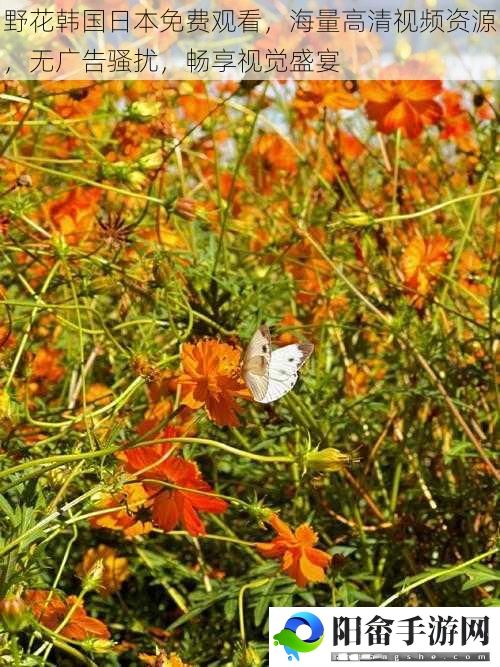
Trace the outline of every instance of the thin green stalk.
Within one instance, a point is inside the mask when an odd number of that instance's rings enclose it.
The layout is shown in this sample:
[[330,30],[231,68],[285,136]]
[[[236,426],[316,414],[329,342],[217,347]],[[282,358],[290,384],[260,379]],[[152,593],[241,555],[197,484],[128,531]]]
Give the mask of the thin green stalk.
[[402,589],[384,601],[380,606],[383,607],[389,606],[393,602],[417,588],[430,581],[437,579],[442,576],[446,575],[447,576],[452,573],[458,573],[462,570],[473,564],[491,556],[498,552],[498,547],[494,547],[488,551],[481,554],[465,562],[452,567],[448,569],[444,569],[433,573],[410,585],[403,585]]
[[[35,304],[25,331],[18,348],[4,388],[6,391],[13,380],[19,363],[27,343],[30,332],[39,310],[39,306]],[[56,261],[47,276],[41,289],[39,297],[37,299],[43,295],[47,290],[60,265],[58,261]]]
[[410,220],[430,214],[454,204],[476,198],[495,194],[500,192],[500,187],[469,194],[454,198],[428,208],[405,214],[401,214],[386,216],[374,219],[373,223],[380,223],[393,221]]
[[401,130],[399,127],[396,132],[395,147],[394,169],[393,180],[393,187],[392,210],[393,214],[395,214],[398,208],[397,202],[398,186],[399,175],[400,159],[401,132]]
[[160,205],[164,205],[164,200],[153,196],[127,190],[101,182],[92,180],[73,173],[68,173],[64,171],[52,169],[28,162],[15,158],[10,155],[5,155],[4,159],[24,167],[30,170],[36,170],[56,177],[81,183],[100,189],[112,192],[133,198],[138,199]]
[[271,578],[264,578],[251,583],[247,584],[240,588],[238,599],[238,609],[239,617],[240,633],[241,639],[243,646],[246,646],[246,635],[244,615],[244,595],[246,591],[263,586],[269,582]]

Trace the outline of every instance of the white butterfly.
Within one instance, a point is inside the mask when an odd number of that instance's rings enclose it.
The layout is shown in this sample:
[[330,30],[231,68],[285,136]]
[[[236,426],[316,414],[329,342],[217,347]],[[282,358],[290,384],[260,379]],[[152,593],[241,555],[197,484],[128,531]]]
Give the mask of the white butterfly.
[[292,389],[298,378],[298,371],[312,353],[314,347],[312,343],[291,344],[272,351],[271,346],[271,338],[268,326],[261,326],[253,335],[243,358],[242,367],[242,375],[253,396],[254,400],[261,403],[269,403],[282,397]]

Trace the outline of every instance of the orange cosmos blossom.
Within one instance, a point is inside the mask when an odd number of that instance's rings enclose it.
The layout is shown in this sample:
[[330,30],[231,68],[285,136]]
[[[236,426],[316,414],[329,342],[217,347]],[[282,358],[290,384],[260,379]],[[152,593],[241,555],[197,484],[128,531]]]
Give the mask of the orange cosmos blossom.
[[62,355],[61,351],[53,348],[43,347],[37,350],[31,364],[31,379],[36,380],[43,380],[50,384],[54,384],[60,381],[64,375],[64,368],[60,362]]
[[269,194],[275,182],[286,177],[288,179],[297,173],[297,155],[292,146],[288,141],[276,133],[264,133],[259,136],[254,143],[248,161],[249,168],[252,174],[256,187],[264,194]]
[[180,657],[173,653],[167,655],[163,650],[156,655],[151,655],[143,653],[139,653],[138,656],[141,662],[152,667],[190,667],[187,663],[183,662]]
[[330,563],[331,555],[314,547],[318,540],[318,536],[309,525],[305,523],[298,527],[294,534],[286,523],[273,513],[267,520],[278,534],[270,543],[257,543],[256,547],[263,556],[273,558],[281,558],[281,567],[286,574],[295,580],[298,585],[303,587],[310,583],[320,582],[326,580],[325,569]]
[[118,556],[118,552],[114,548],[101,544],[96,548],[87,549],[80,564],[76,567],[76,572],[79,577],[84,578],[92,569],[99,560],[102,564],[102,575],[97,590],[103,597],[107,597],[118,590],[119,590],[122,584],[130,575],[127,558]]
[[[407,63],[403,65],[398,64],[389,66],[380,73],[381,78],[385,75],[392,78],[361,82],[361,93],[366,101],[365,106],[368,118],[376,122],[378,131],[385,133],[391,133],[401,128],[403,135],[411,139],[416,138],[421,132],[424,126],[437,123],[442,117],[442,107],[433,99],[442,92],[442,82],[434,79],[425,79],[429,74],[421,64]],[[417,70],[424,80],[412,80],[405,79],[411,69],[412,76],[416,76]]]
[[35,617],[42,625],[53,631],[57,629],[76,603],[75,607],[68,620],[58,634],[76,641],[82,641],[88,638],[110,639],[110,634],[108,628],[102,621],[88,616],[81,601],[75,596],[69,596],[64,599],[59,595],[46,590],[35,589],[26,591],[24,599]]
[[457,269],[459,278],[459,283],[469,292],[474,294],[479,297],[486,298],[489,290],[485,280],[485,268],[483,262],[477,253],[473,250],[468,249],[461,254]]
[[442,96],[444,111],[440,136],[444,139],[448,139],[455,142],[460,149],[467,152],[473,152],[477,146],[471,134],[473,128],[469,113],[462,107],[462,97],[460,92],[445,90]]
[[[205,527],[198,512],[223,513],[228,507],[226,501],[216,496],[208,483],[204,481],[196,464],[178,456],[170,455],[173,445],[167,442],[129,449],[119,456],[125,461],[125,469],[143,482],[145,490],[149,495],[153,524],[168,532],[180,524],[192,535],[205,534]],[[164,481],[183,488],[186,490],[165,487],[148,480]],[[176,435],[176,430],[169,426],[165,431],[165,437],[172,437]]]
[[98,507],[102,510],[109,509],[109,511],[92,517],[90,521],[91,528],[103,528],[118,531],[122,531],[124,536],[129,539],[152,532],[153,525],[150,519],[150,512],[149,508],[150,502],[149,495],[141,483],[131,483],[124,486],[123,490],[117,493],[103,495],[98,503]]
[[440,233],[424,238],[418,231],[404,250],[401,260],[401,266],[406,286],[413,295],[413,303],[418,308],[423,307],[423,298],[428,294],[439,277],[440,273],[450,257],[451,240]]
[[301,118],[314,118],[323,114],[325,109],[355,109],[359,104],[359,99],[344,85],[345,81],[298,81],[297,90],[293,106]]
[[78,186],[71,189],[58,198],[44,204],[41,217],[45,220],[46,225],[63,235],[67,243],[74,245],[85,239],[95,227],[96,218],[99,208],[99,201],[101,197],[100,189],[91,187],[85,188]]
[[241,377],[239,371],[240,351],[236,348],[224,343],[213,340],[201,340],[195,344],[183,343],[181,355],[183,372],[177,380],[181,388],[181,403],[192,409],[206,408],[209,418],[219,425],[235,426],[239,424],[237,413],[239,409],[235,401],[237,397],[250,398],[250,394]]

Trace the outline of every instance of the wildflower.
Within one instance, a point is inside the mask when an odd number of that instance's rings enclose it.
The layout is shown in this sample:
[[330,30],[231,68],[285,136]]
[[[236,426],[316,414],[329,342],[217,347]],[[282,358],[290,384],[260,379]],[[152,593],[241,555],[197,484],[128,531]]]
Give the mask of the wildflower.
[[86,390],[86,402],[87,406],[100,407],[107,405],[113,400],[113,391],[107,385],[100,383],[92,383]]
[[281,567],[286,574],[295,580],[298,585],[303,587],[310,583],[325,581],[325,569],[331,561],[330,555],[314,547],[318,540],[317,535],[308,524],[303,524],[293,533],[289,526],[273,513],[267,520],[278,534],[270,543],[257,543],[256,547],[264,557],[281,558]]
[[98,206],[101,194],[98,188],[92,188],[74,187],[66,192],[60,197],[43,205],[43,216],[49,225],[62,235],[68,244],[74,245],[85,239],[94,228]]
[[[227,502],[216,496],[209,484],[204,481],[198,468],[195,463],[176,456],[169,455],[172,450],[172,443],[162,443],[127,450],[121,456],[125,462],[126,472],[137,474],[150,498],[151,512],[153,523],[167,532],[174,529],[179,523],[192,535],[205,534],[205,528],[198,512],[223,513],[227,508]],[[147,480],[163,481],[176,486],[183,487],[184,490],[166,487]],[[169,427],[166,432],[171,435],[175,434],[175,429]]]
[[49,384],[55,384],[63,378],[65,372],[63,367],[59,361],[62,355],[61,351],[47,347],[42,347],[37,350],[31,364],[31,372],[30,377],[33,382],[42,381]]
[[162,650],[155,655],[152,655],[141,653],[138,656],[141,662],[152,667],[189,667],[188,664],[183,662],[181,658],[174,653],[167,654]]
[[474,151],[477,147],[474,141],[471,137],[472,125],[468,112],[463,108],[462,103],[461,96],[458,92],[446,90],[442,96],[444,111],[442,122],[442,128],[440,134],[441,138],[454,141],[461,150],[468,152]]
[[256,187],[265,193],[269,192],[271,187],[275,181],[282,177],[291,178],[297,171],[297,155],[288,141],[276,133],[264,133],[254,143],[249,161],[249,165],[253,175]]
[[205,408],[210,419],[222,426],[237,426],[239,422],[237,416],[239,409],[235,401],[237,397],[249,398],[249,392],[239,374],[240,351],[236,348],[224,343],[213,340],[203,340],[194,344],[184,343],[181,354],[183,372],[178,379],[178,383],[181,387],[181,403],[192,409]]
[[204,83],[203,81],[190,81],[182,83],[179,89],[180,95],[178,98],[177,103],[182,110],[183,114],[187,120],[198,123],[209,120],[217,108],[217,101],[207,96]]
[[276,340],[282,346],[299,342],[299,339],[294,335],[294,331],[304,328],[302,324],[290,311],[284,315],[279,323],[279,326],[283,331]]
[[[308,241],[304,239],[292,245],[288,250],[285,263],[285,270],[295,278],[297,289],[297,301],[302,304],[315,303],[319,295],[327,291],[332,282],[331,269],[327,262],[321,257],[317,251]],[[324,243],[326,236],[324,230],[315,227],[311,233],[319,243]]]
[[462,289],[469,309],[474,318],[479,322],[484,322],[486,318],[486,299],[489,293],[489,289],[485,279],[485,272],[483,262],[477,253],[473,250],[464,250],[461,256],[457,266],[458,279],[458,283]]
[[476,117],[481,121],[491,120],[495,118],[495,103],[490,88],[481,90],[473,96],[473,104]]
[[369,376],[364,368],[352,362],[346,369],[345,374],[345,392],[348,397],[357,397],[366,394],[368,387]]
[[334,110],[343,109],[355,109],[359,104],[359,99],[346,89],[343,81],[333,81],[303,81],[299,82],[297,91],[293,106],[302,118],[313,118],[317,117],[323,113],[325,108]]
[[449,251],[452,241],[442,234],[438,234],[424,238],[417,232],[405,249],[401,259],[401,266],[406,286],[413,294],[413,303],[418,308],[423,307],[423,299],[431,290],[439,275],[450,256]]
[[99,108],[102,98],[102,92],[101,87],[97,84],[86,81],[60,81],[58,82],[44,82],[44,88],[49,92],[57,93],[53,99],[53,107],[54,111],[64,118],[86,117],[90,115]]
[[485,279],[483,262],[474,250],[465,250],[461,255],[458,266],[459,283],[468,291],[480,297],[485,297],[488,293],[488,288],[484,280]]
[[90,525],[94,528],[106,528],[111,530],[122,531],[125,537],[132,538],[149,533],[153,528],[150,518],[149,505],[149,495],[140,483],[125,484],[124,490],[114,494],[104,494],[99,500],[98,505],[99,509],[110,509],[105,513],[96,515],[90,519]]
[[75,596],[69,596],[64,599],[60,595],[47,590],[34,589],[26,591],[24,599],[36,619],[49,630],[56,631],[67,618],[65,624],[57,633],[67,638],[78,641],[82,641],[90,637],[96,637],[102,639],[109,639],[110,635],[108,628],[102,621],[88,616],[81,601]]
[[3,236],[7,236],[8,230],[11,224],[11,217],[4,213],[0,213],[0,235]]
[[117,550],[101,543],[97,548],[91,548],[86,551],[80,564],[77,568],[77,574],[82,578],[94,571],[96,564],[101,563],[100,572],[100,579],[95,587],[105,598],[118,590],[122,584],[129,576],[128,559],[123,557],[119,557]]
[[112,135],[115,145],[120,147],[119,152],[111,150],[106,155],[108,162],[134,161],[142,154],[145,143],[151,138],[151,124],[124,119],[116,125]]
[[[365,106],[368,117],[376,122],[378,131],[385,133],[391,133],[401,128],[403,135],[411,139],[416,138],[421,132],[424,126],[437,123],[442,117],[442,107],[434,99],[442,90],[442,81],[425,79],[430,74],[425,72],[423,65],[415,62],[409,62],[402,65],[396,64],[390,66],[381,72],[381,76],[386,75],[388,79],[365,81],[361,83],[361,93],[366,101]],[[405,77],[410,69],[414,78],[410,80]],[[416,80],[416,73],[421,74],[421,80]]]

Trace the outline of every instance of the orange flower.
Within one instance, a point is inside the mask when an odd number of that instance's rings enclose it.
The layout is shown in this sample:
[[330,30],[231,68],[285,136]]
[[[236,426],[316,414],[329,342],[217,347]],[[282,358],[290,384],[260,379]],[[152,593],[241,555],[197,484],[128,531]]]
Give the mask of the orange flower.
[[472,125],[469,115],[463,107],[460,93],[453,91],[444,91],[442,96],[444,107],[444,113],[442,121],[443,125],[440,135],[443,139],[448,139],[454,141],[460,149],[471,153],[477,147],[474,141],[471,137]]
[[64,118],[77,118],[89,116],[100,106],[102,98],[102,90],[99,84],[86,81],[67,81],[63,82],[44,82],[43,87],[50,92],[58,93],[53,97],[53,107],[56,112]]
[[[308,304],[315,302],[320,294],[324,294],[331,285],[332,273],[330,266],[307,240],[301,240],[290,247],[286,255],[285,266],[286,271],[294,277],[297,285],[297,294],[296,298],[299,303]],[[316,227],[311,230],[311,234],[322,244],[327,239],[324,230]]]
[[343,109],[355,109],[359,104],[359,99],[344,85],[345,81],[299,81],[297,91],[293,106],[301,117],[306,118],[314,118],[322,114],[325,108],[334,110]]
[[276,338],[280,346],[292,344],[298,342],[299,339],[295,336],[294,331],[302,329],[303,325],[291,312],[285,314],[279,322],[279,327],[285,330]]
[[144,147],[147,141],[151,138],[152,128],[151,124],[136,122],[126,119],[119,122],[116,126],[113,132],[112,137],[115,142],[116,148],[107,153],[107,158],[110,162],[114,162],[124,160],[135,160],[144,151]]
[[82,562],[77,566],[76,573],[82,578],[91,571],[96,562],[101,561],[103,567],[101,580],[97,589],[104,598],[120,589],[121,585],[129,576],[128,562],[127,558],[119,557],[116,550],[101,543],[96,549],[92,547],[85,552]]
[[459,283],[468,291],[480,297],[485,297],[488,293],[488,288],[485,283],[484,268],[482,260],[474,250],[465,250],[461,256],[458,265]]
[[224,343],[213,340],[202,340],[195,344],[183,343],[181,356],[183,372],[178,379],[182,392],[181,403],[192,409],[198,409],[204,406],[210,418],[219,425],[235,426],[239,424],[237,413],[239,409],[235,401],[236,397],[250,398],[250,394],[239,374],[240,351],[236,348]]
[[438,80],[404,80],[410,67],[414,77],[419,70],[424,78],[426,74],[422,64],[408,63],[404,65],[392,65],[382,71],[392,79],[367,81],[361,82],[361,92],[366,101],[365,107],[368,117],[376,122],[378,131],[385,133],[391,133],[400,128],[405,136],[413,140],[420,134],[424,126],[437,123],[442,118],[442,107],[433,99],[442,91],[442,83]]
[[74,245],[85,239],[94,227],[101,194],[97,188],[90,188],[74,187],[57,199],[49,202],[43,206],[43,216],[48,224],[65,237],[67,243]]
[[104,494],[97,506],[102,509],[107,509],[111,511],[90,518],[90,525],[94,528],[104,528],[112,530],[122,531],[125,537],[132,538],[149,533],[153,528],[150,518],[149,503],[149,495],[142,484],[138,483],[126,484],[122,492],[114,494]]
[[406,286],[413,295],[413,303],[418,308],[423,307],[423,299],[431,290],[439,275],[450,256],[449,252],[451,244],[451,240],[443,235],[439,234],[424,238],[417,232],[404,251],[401,260],[401,266]]
[[88,616],[81,601],[75,596],[70,596],[64,599],[58,594],[52,594],[47,590],[27,590],[24,596],[25,601],[38,621],[47,628],[54,631],[59,627],[72,608],[76,604],[68,620],[58,634],[76,641],[82,641],[88,638],[110,639],[110,634],[108,628],[102,621]]
[[269,193],[274,182],[279,179],[285,177],[289,178],[297,172],[297,156],[290,143],[276,133],[266,133],[258,137],[253,146],[249,160],[249,167],[254,179],[256,187],[264,193]]
[[310,582],[319,582],[324,581],[326,576],[324,570],[330,563],[332,556],[314,547],[318,540],[317,535],[308,524],[303,524],[293,533],[289,526],[274,514],[267,520],[279,535],[268,543],[257,543],[256,546],[260,553],[266,557],[281,558],[281,566],[283,571],[297,582],[298,586],[305,586]]
[[320,300],[315,308],[314,308],[312,320],[313,324],[320,324],[331,320],[335,320],[339,315],[347,310],[350,301],[343,295],[339,295],[331,298],[325,298]]
[[107,385],[100,383],[92,383],[86,390],[86,404],[92,406],[92,408],[101,407],[110,403],[113,399],[113,392]]
[[205,84],[201,81],[192,81],[188,82],[183,82],[180,88],[182,94],[178,97],[177,102],[180,109],[182,109],[187,120],[198,123],[210,114],[213,114],[217,107],[217,101],[208,97],[206,93]]
[[7,326],[3,324],[0,324],[0,351],[5,350],[9,348],[15,347],[16,341],[11,329]]
[[156,655],[151,655],[143,653],[139,653],[138,657],[143,663],[152,667],[189,667],[188,664],[183,662],[176,654],[172,653],[168,655],[163,651],[160,651],[160,653]]
[[64,369],[60,362],[62,352],[53,348],[43,347],[38,349],[31,364],[31,379],[35,381],[44,381],[50,384],[55,384],[61,380],[64,375]]
[[[205,534],[205,528],[198,512],[223,513],[227,508],[227,502],[216,496],[209,484],[204,481],[196,464],[177,456],[169,456],[172,446],[169,442],[141,447],[133,448],[125,451],[120,457],[124,460],[127,472],[135,474],[143,481],[145,490],[149,495],[153,523],[167,532],[174,529],[179,523],[192,535]],[[156,480],[167,482],[186,489],[182,490],[165,487],[145,480]],[[169,426],[165,431],[166,438],[175,435],[175,429]]]
[[348,367],[345,372],[345,392],[348,397],[355,397],[367,394],[369,377],[364,369],[356,364],[352,363]]

